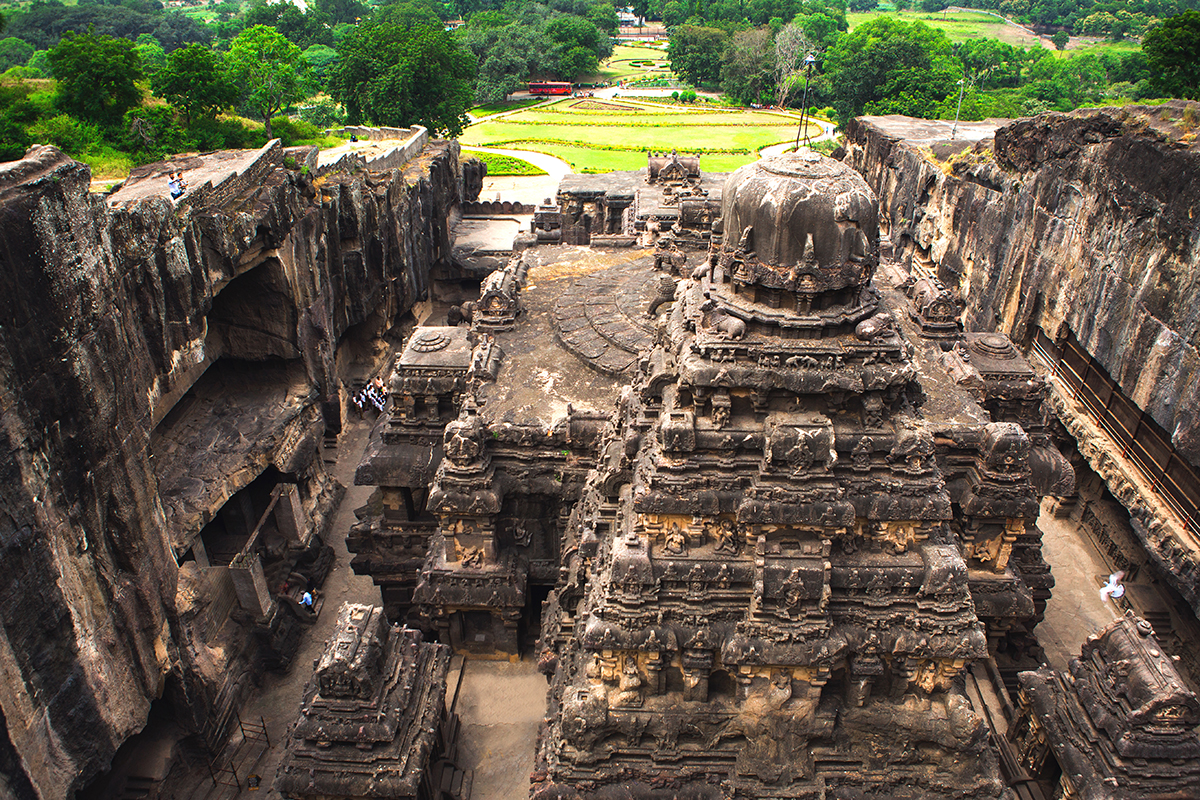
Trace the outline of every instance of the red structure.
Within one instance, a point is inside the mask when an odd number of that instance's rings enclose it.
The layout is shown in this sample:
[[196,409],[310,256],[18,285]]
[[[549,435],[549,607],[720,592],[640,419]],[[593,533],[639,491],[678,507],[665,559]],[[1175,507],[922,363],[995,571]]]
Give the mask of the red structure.
[[573,87],[571,82],[565,82],[544,81],[542,82],[530,82],[528,85],[529,93],[536,95],[567,95],[571,94]]

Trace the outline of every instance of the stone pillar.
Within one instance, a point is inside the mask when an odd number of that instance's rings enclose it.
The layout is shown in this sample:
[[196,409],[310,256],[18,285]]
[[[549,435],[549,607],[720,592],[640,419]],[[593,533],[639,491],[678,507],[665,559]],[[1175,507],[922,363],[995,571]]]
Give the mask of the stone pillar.
[[274,513],[276,525],[287,541],[303,546],[307,545],[310,538],[311,528],[305,516],[302,503],[299,497],[298,489],[295,484],[285,483],[279,485],[279,494]]
[[228,568],[240,606],[259,619],[269,615],[273,601],[265,579],[260,559],[256,552],[230,564]]

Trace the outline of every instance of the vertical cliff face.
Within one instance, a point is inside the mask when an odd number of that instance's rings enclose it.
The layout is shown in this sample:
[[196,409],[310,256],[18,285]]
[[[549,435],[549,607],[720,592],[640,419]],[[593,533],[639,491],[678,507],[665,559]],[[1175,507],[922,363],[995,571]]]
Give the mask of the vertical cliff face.
[[864,174],[877,192],[896,247],[936,270],[947,284],[959,287],[967,304],[968,327],[1003,330],[1019,341],[1029,342],[1037,326],[1053,339],[1065,324],[1130,397],[1167,431],[1177,452],[1200,465],[1200,306],[1194,300],[1200,285],[1200,155],[1193,135],[1172,122],[1197,111],[1176,103],[1165,107],[1081,110],[1070,114],[1047,114],[997,127],[992,139],[942,162],[907,140],[911,119],[864,117],[848,127],[847,161]]
[[[110,205],[88,191],[89,169],[50,147],[35,148],[21,161],[0,165],[0,416],[4,438],[0,462],[0,785],[16,797],[65,798],[105,767],[118,745],[144,724],[150,704],[173,673],[199,706],[213,703],[215,680],[176,613],[178,544],[199,534],[164,511],[177,499],[162,494],[150,445],[156,427],[213,362],[231,353],[244,362],[302,364],[303,402],[314,408],[338,395],[335,354],[344,331],[379,312],[394,320],[426,292],[429,268],[449,253],[449,222],[462,198],[463,176],[455,143],[435,143],[402,169],[336,171],[312,180],[306,172],[284,168],[283,152],[269,147],[255,157],[244,181],[176,207],[163,196]],[[224,499],[252,479],[259,454],[217,494]]]

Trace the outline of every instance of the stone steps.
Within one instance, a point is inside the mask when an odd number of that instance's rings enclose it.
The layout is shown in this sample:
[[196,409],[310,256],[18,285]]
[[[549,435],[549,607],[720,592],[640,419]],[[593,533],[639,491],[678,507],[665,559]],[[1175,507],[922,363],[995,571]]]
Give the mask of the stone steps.
[[654,295],[658,274],[643,269],[634,271],[619,267],[591,274],[579,279],[557,302],[554,313],[554,324],[556,336],[564,348],[601,373],[616,376],[632,367],[641,351],[653,344],[654,320],[646,316],[645,311]]

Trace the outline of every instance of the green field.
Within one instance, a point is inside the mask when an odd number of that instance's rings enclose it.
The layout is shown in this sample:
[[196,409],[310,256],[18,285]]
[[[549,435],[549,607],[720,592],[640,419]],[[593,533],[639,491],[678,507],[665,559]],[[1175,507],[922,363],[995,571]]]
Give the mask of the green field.
[[[633,79],[650,76],[657,77],[670,77],[671,73],[667,64],[665,52],[653,48],[630,45],[616,45],[614,49],[613,55],[603,63],[597,74],[581,81],[587,83],[606,82],[614,84],[627,79]],[[644,62],[646,61],[654,62],[654,67],[633,66],[633,62]]]
[[[762,111],[731,111],[618,101],[564,99],[553,105],[515,114],[500,120],[472,125],[459,137],[464,146],[486,146],[537,151],[554,155],[570,163],[576,171],[604,171],[637,169],[645,166],[646,150],[700,153],[705,171],[728,171],[756,159],[760,148],[795,139],[798,119],[791,115]],[[819,125],[810,126],[810,135],[819,135]]]
[[932,27],[944,30],[951,41],[958,42],[976,38],[993,38],[1020,47],[1042,46],[1039,38],[1014,25],[1009,24],[994,16],[980,12],[947,12],[929,13],[913,11],[898,12],[877,10],[870,12],[851,12],[846,15],[851,29],[872,18],[884,14],[894,16],[905,22],[920,21]]
[[469,113],[473,116],[477,118],[488,116],[531,106],[544,102],[544,97],[517,100],[503,101],[482,105],[469,109]]

